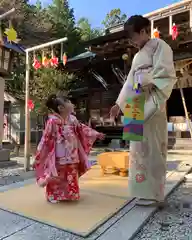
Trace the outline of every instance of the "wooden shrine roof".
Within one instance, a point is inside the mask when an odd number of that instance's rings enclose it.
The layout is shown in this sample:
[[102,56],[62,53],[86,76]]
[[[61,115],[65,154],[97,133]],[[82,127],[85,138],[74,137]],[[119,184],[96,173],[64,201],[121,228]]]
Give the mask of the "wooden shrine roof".
[[145,17],[150,19],[151,20],[158,20],[162,18],[169,17],[167,16],[178,14],[183,12],[189,10],[192,3],[192,0],[185,0],[175,3],[171,4],[167,6],[156,10],[149,13],[142,15]]
[[[172,48],[174,53],[174,60],[177,65],[177,61],[188,61],[192,59],[192,8],[192,0],[185,0],[170,5],[152,12],[144,15],[146,17],[153,21],[154,27],[155,29],[157,27],[160,32],[160,38],[164,39]],[[105,35],[96,38],[84,43],[85,48],[91,52],[88,57],[83,54],[83,57],[79,56],[70,60],[66,66],[66,70],[74,71],[74,70],[86,68],[91,64],[91,65],[104,60],[111,60],[120,59],[124,53],[127,53],[131,62],[132,58],[137,51],[130,43],[129,39],[127,37],[127,33],[124,29],[124,24],[119,24],[112,27],[107,30]],[[192,86],[192,73],[190,73],[187,78],[184,78],[176,84],[176,88],[178,88],[179,84],[184,86],[181,87],[187,87]],[[174,42],[170,34],[170,26],[173,26],[170,23],[170,17],[172,22],[176,24],[178,28],[179,34]],[[190,64],[190,68],[192,69],[192,64]],[[183,85],[184,81],[186,83]]]
[[[190,22],[190,7],[192,4],[192,0],[186,0],[179,2],[157,10],[150,13],[143,15],[148,18],[152,21],[154,21],[154,28],[157,27],[160,31],[160,37],[165,40],[169,44],[170,44],[173,49],[177,49],[181,44],[192,42],[192,36],[190,26],[189,28]],[[130,43],[125,30],[123,23],[118,25],[114,26],[107,30],[105,35],[91,40],[87,42],[85,42],[85,46],[92,52],[98,55],[107,56],[111,56],[116,55],[119,51],[119,57],[123,53],[130,53],[135,54],[135,49]],[[176,41],[172,41],[172,38],[169,32],[169,16],[172,16],[173,21],[178,27],[179,32],[179,36]]]

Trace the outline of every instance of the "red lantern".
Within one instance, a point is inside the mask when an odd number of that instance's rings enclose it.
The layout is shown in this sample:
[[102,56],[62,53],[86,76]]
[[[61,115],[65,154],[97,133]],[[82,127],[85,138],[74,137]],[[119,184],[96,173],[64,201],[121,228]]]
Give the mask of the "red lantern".
[[42,61],[42,65],[45,67],[48,67],[50,62],[49,63],[49,59],[47,57],[43,57]]
[[67,57],[66,53],[64,53],[63,57],[63,61],[64,67],[66,65],[67,61]]
[[172,27],[172,40],[176,40],[176,39],[178,36],[178,29],[175,23],[174,23]]
[[39,61],[38,61],[36,57],[34,57],[34,61],[32,65],[33,65],[34,69],[37,70],[42,67],[41,66],[41,65]]
[[58,58],[55,56],[54,56],[50,59],[50,63],[52,67],[57,67],[58,65]]
[[34,108],[34,104],[32,100],[29,100],[28,103],[28,107],[31,112]]

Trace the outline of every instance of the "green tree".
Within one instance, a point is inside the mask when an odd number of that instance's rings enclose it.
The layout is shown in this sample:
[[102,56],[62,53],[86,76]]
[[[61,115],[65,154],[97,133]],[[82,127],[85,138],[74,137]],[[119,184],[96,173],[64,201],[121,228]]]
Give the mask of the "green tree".
[[38,109],[38,113],[42,113],[42,114],[46,113],[45,102],[50,94],[56,94],[59,92],[63,92],[67,93],[70,90],[71,86],[71,82],[73,82],[75,78],[76,77],[72,74],[64,74],[60,71],[56,69],[52,68],[43,68],[34,72],[33,77],[30,81],[30,94],[35,103],[35,104],[40,105],[40,108]]
[[122,13],[120,9],[119,8],[117,9],[113,9],[107,14],[105,18],[102,22],[102,23],[106,29],[107,28],[114,26],[114,25],[122,23],[127,20],[127,15]]
[[69,56],[71,56],[78,53],[79,42],[80,40],[80,35],[77,28],[76,28],[73,8],[70,8],[68,1],[69,0],[53,0],[52,4],[48,7],[47,12],[47,21],[49,21],[50,22],[52,26],[51,31],[51,35],[55,38],[67,37],[68,41],[65,46],[66,46],[67,52]]
[[36,5],[35,5],[37,9],[38,10],[42,10],[42,5],[40,0],[37,0],[36,3]]
[[102,32],[101,33],[101,29],[93,28],[91,26],[91,24],[90,24],[88,19],[83,17],[82,18],[81,17],[77,23],[77,25],[80,31],[81,40],[86,41],[90,40],[99,36],[101,36]]
[[[64,51],[66,51],[69,57],[77,53],[82,49],[79,46],[79,42],[81,38],[80,33],[75,24],[73,9],[70,8],[67,0],[54,0],[52,4],[46,8],[42,8],[40,1],[37,0],[36,5],[30,5],[27,0],[15,0],[14,6],[16,9],[15,19],[13,19],[13,25],[17,32],[22,44],[28,47],[63,37],[68,37],[68,41],[64,46]],[[58,89],[64,88],[69,89],[71,88],[70,84],[73,79],[71,75],[65,74],[52,68],[48,69],[41,69],[35,72],[31,66],[31,76],[30,93],[31,97],[38,101],[44,100],[47,95],[54,92]],[[7,81],[7,90],[17,93],[24,93],[25,73],[25,55],[18,55],[14,62],[12,74],[12,81]],[[7,0],[5,5],[0,5],[6,11],[12,7],[10,0]],[[60,45],[58,45],[58,49],[55,49],[59,58],[60,55]],[[48,51],[50,55],[50,49],[44,49]],[[31,59],[31,65],[33,60]],[[31,58],[33,58],[32,53]],[[40,50],[39,54],[41,54]]]

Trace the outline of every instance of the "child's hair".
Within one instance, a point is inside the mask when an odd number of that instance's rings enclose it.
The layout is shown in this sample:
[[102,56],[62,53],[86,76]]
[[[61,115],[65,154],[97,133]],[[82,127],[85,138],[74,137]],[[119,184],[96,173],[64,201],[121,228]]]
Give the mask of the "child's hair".
[[48,109],[53,111],[59,114],[60,114],[58,107],[59,106],[64,104],[64,103],[69,101],[66,97],[62,97],[62,98],[56,96],[56,94],[53,94],[49,96],[46,102],[46,105]]

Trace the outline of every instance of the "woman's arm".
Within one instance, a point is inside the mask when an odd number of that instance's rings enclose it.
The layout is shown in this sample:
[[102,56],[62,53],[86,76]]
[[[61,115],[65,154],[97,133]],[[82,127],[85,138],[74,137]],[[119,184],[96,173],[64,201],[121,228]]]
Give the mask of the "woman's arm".
[[173,87],[177,80],[174,65],[173,56],[173,52],[171,48],[167,43],[160,39],[157,40],[157,44],[154,53],[153,52],[152,59],[153,67],[151,71],[147,72],[146,72],[142,75],[144,84],[146,82],[150,83],[141,87],[150,87],[150,88],[155,86],[158,89],[163,93],[166,99],[168,99],[172,91]]

